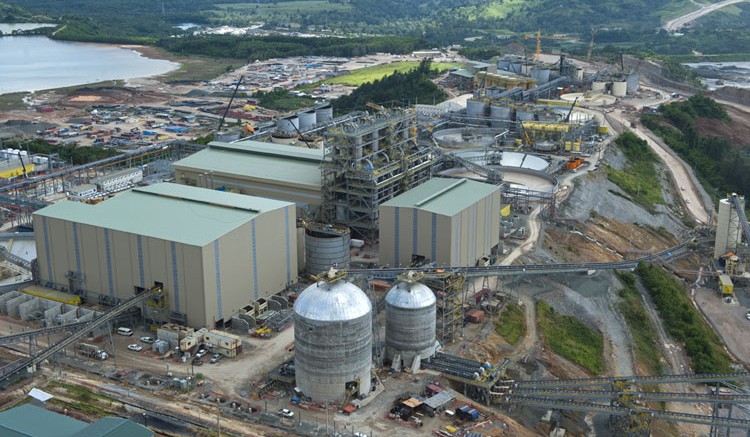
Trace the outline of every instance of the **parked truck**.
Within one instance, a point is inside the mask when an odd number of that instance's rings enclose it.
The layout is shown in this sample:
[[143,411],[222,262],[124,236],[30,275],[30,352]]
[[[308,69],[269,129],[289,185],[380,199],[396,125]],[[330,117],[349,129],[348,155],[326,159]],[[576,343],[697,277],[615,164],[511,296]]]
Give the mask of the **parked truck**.
[[108,358],[108,354],[95,345],[84,343],[79,343],[77,346],[77,351],[82,355],[90,358],[94,358],[100,360],[104,360]]

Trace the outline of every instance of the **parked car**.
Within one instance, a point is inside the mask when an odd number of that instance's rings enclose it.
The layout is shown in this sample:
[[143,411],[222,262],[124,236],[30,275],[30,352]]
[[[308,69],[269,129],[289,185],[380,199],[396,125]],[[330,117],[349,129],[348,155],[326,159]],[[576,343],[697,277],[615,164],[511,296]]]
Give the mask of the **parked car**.
[[196,352],[195,357],[196,358],[200,358],[206,355],[207,351],[208,350],[202,349],[200,349]]
[[284,408],[279,411],[279,413],[280,415],[286,418],[293,418],[294,416],[294,412],[291,411],[291,410]]
[[223,355],[216,353],[218,354],[215,354],[211,357],[210,362],[212,364],[214,364],[220,360],[221,360],[222,356]]
[[143,347],[138,344],[132,344],[128,345],[128,347],[129,350],[138,352],[142,351]]
[[152,344],[156,341],[155,340],[153,337],[147,336],[145,336],[140,338],[141,343]]

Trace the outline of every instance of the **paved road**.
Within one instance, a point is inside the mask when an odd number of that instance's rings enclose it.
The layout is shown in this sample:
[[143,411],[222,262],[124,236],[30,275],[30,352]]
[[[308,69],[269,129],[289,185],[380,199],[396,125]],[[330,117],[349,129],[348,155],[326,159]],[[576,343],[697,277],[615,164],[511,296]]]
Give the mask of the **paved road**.
[[721,2],[715,3],[707,6],[703,5],[698,9],[667,22],[663,27],[666,31],[673,32],[683,27],[689,23],[702,16],[729,5],[747,1],[749,0],[726,0]]

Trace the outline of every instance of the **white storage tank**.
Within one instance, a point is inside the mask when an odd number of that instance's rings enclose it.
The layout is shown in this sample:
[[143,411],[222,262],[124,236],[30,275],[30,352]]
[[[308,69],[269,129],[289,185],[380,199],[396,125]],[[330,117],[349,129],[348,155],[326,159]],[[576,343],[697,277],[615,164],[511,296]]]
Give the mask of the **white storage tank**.
[[627,82],[625,81],[617,81],[612,83],[612,95],[616,97],[625,97],[627,94]]
[[607,83],[602,81],[594,81],[592,84],[591,91],[594,92],[604,93],[606,91],[606,87]]
[[714,258],[717,259],[730,251],[735,251],[742,242],[742,229],[737,211],[731,198],[736,198],[741,207],[745,208],[745,197],[732,192],[728,198],[720,199],[719,206],[714,253]]
[[[431,289],[415,280],[410,274],[407,278],[399,280],[389,291],[385,298],[385,309],[386,325],[385,330],[386,360],[392,362],[394,368],[413,367],[415,359],[426,360],[434,355],[436,346],[436,297]],[[394,359],[401,361],[394,364]]]
[[315,108],[316,120],[316,124],[320,124],[329,122],[333,120],[333,110],[331,104],[326,104]]
[[485,117],[486,115],[488,104],[487,102],[483,100],[471,98],[467,100],[467,116],[476,118]]
[[278,121],[279,130],[290,133],[296,133],[299,128],[299,119],[295,114],[294,116],[290,116],[283,118]]
[[363,291],[355,285],[340,279],[336,279],[336,273],[332,270],[325,279],[309,286],[299,295],[294,305],[295,362],[296,384],[304,394],[316,401],[326,401],[339,402],[348,394],[352,399],[370,392],[372,357],[372,307],[369,299]]
[[316,112],[313,110],[310,110],[297,113],[298,118],[299,122],[299,129],[302,131],[306,130],[316,124]]

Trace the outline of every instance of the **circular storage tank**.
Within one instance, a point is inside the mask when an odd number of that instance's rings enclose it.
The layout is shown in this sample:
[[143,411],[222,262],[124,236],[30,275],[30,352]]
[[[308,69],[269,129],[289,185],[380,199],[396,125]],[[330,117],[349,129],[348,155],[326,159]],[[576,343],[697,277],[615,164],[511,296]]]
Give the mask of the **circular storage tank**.
[[307,229],[305,233],[305,245],[306,267],[307,271],[312,274],[318,274],[329,270],[332,266],[338,269],[348,269],[350,261],[350,233],[348,229],[342,230],[335,230],[319,229]]
[[512,61],[510,64],[509,72],[510,71],[517,74],[522,74],[523,67],[524,65],[523,61]]
[[487,102],[482,100],[472,99],[471,98],[467,100],[467,116],[472,117],[485,117],[487,109]]
[[331,106],[327,104],[322,106],[315,108],[316,120],[316,124],[319,124],[329,122],[333,120],[333,110]]
[[605,92],[606,88],[606,82],[596,81],[592,83],[591,91],[596,92],[601,92],[601,93]]
[[311,127],[316,124],[316,113],[313,109],[308,111],[300,112],[297,115],[299,122],[299,130],[305,130]]
[[550,74],[550,68],[533,67],[531,71],[531,78],[537,80],[537,84],[542,85],[540,84],[545,84],[549,82]]
[[557,150],[558,146],[557,144],[551,141],[538,141],[540,142],[535,142],[533,146],[533,149],[541,152],[551,152]]
[[617,82],[613,82],[612,85],[612,95],[616,97],[623,97],[627,95],[627,82],[625,81],[619,81]]
[[304,394],[316,401],[341,401],[349,387],[356,386],[351,398],[356,398],[361,393],[369,393],[370,387],[372,356],[372,307],[369,299],[361,289],[346,281],[329,282],[320,281],[306,288],[295,301],[294,308],[295,362],[296,384]]
[[501,104],[490,104],[490,110],[492,122],[492,127],[503,127],[509,124],[512,120],[512,111],[513,109],[511,105],[499,103]]
[[297,140],[297,135],[284,131],[278,130],[271,133],[270,140],[272,143],[277,144],[291,145],[296,144]]
[[296,116],[291,116],[280,119],[278,123],[279,125],[279,129],[285,132],[291,133],[295,133],[299,127],[299,118],[295,115]]
[[[736,210],[732,201],[728,197],[720,200],[719,204],[714,252],[714,258],[718,259],[720,257],[731,251],[737,250],[737,248],[742,242],[742,231],[740,228],[740,221]],[[733,192],[730,196],[738,196],[739,205],[744,208],[745,204],[744,196],[739,196]]]
[[497,68],[500,70],[505,70],[507,71],[510,67],[511,62],[509,59],[501,58],[497,63]]
[[404,367],[411,368],[415,357],[419,356],[422,361],[434,355],[436,343],[436,298],[431,289],[421,283],[415,282],[400,281],[390,289],[385,298],[385,313],[386,321],[385,330],[386,360],[392,362],[395,357],[400,355]]

